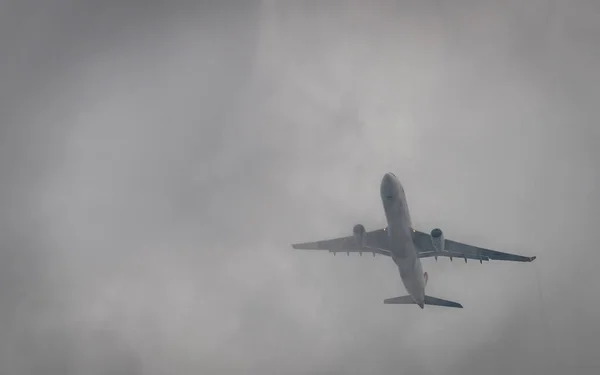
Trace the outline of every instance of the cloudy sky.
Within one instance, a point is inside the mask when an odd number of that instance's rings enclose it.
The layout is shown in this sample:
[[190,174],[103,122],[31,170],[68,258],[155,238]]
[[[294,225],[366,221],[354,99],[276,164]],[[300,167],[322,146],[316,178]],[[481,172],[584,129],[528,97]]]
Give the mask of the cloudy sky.
[[[345,1],[143,2],[137,1],[3,0],[0,4],[0,373],[7,374],[385,374],[598,374],[600,335],[597,224],[600,220],[599,182],[600,98],[600,7],[592,1],[456,1],[452,5],[434,1]],[[404,184],[415,226],[425,232],[440,226],[448,238],[539,258],[531,264],[422,261],[430,276],[428,294],[464,303],[464,310],[382,305],[382,299],[405,294],[396,268],[389,259],[293,251],[288,244],[350,234],[355,223],[374,230],[385,225],[379,194],[380,177],[392,170]]]

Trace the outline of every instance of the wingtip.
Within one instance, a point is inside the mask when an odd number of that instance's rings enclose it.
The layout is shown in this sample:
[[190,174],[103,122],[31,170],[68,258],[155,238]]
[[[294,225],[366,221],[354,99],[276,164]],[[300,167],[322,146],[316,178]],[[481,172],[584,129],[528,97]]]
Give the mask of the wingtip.
[[530,262],[534,262],[532,261],[536,260],[537,256],[533,256],[531,257],[530,258]]

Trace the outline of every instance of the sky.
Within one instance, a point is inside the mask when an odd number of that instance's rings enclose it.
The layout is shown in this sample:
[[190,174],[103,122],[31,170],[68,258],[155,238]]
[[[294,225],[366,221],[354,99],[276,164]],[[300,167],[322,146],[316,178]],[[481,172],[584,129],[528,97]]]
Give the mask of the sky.
[[[451,5],[435,1],[248,1],[240,2],[4,0],[0,8],[0,373],[15,374],[365,374],[597,374],[600,364],[596,351],[600,345],[597,228],[600,217],[599,184],[600,108],[595,101],[600,95],[600,6],[592,1],[456,1]],[[440,226],[447,238],[508,252],[538,256],[534,263],[422,261],[429,276],[427,294],[463,303],[463,310],[383,305],[383,299],[405,294],[397,269],[388,258],[294,251],[289,244],[348,235],[358,222],[370,230],[386,226],[378,190],[382,175],[393,171],[404,185],[414,226],[424,232]]]

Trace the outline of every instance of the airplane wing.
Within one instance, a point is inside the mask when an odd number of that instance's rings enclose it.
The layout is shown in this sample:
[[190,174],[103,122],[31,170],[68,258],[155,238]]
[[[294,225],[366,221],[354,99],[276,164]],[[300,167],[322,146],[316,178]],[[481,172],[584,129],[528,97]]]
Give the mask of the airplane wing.
[[364,233],[366,237],[365,247],[362,248],[358,245],[353,236],[343,237],[319,241],[293,244],[292,245],[293,249],[310,250],[326,250],[333,253],[341,252],[354,253],[358,252],[362,254],[363,252],[391,256],[387,231],[384,229],[380,229]]
[[465,262],[469,259],[479,260],[480,262],[492,260],[498,260],[522,262],[531,262],[536,259],[535,255],[531,257],[506,253],[484,248],[446,239],[443,252],[436,251],[431,241],[430,234],[421,232],[415,230],[413,233],[413,241],[417,247],[420,258],[429,257],[438,257],[463,258]]

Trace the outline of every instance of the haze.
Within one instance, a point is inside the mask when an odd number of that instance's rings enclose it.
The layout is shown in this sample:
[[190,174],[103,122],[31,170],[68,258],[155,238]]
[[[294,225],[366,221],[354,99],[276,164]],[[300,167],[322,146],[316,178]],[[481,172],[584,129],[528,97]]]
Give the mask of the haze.
[[[458,1],[452,5],[429,1],[334,1],[307,3],[287,1],[201,2],[192,7],[183,2],[21,0],[0,2],[0,373],[5,374],[428,374],[597,374],[600,364],[597,354],[600,342],[597,222],[600,218],[598,195],[600,64],[600,6],[593,1]],[[391,171],[403,182],[415,226],[424,232],[440,226],[447,237],[505,251],[539,256],[534,264],[422,261],[429,274],[428,293],[463,303],[462,311],[383,305],[382,299],[400,295],[403,290],[393,263],[380,258],[293,252],[290,243],[348,234],[357,222],[371,230],[385,223],[378,192],[381,175]]]

